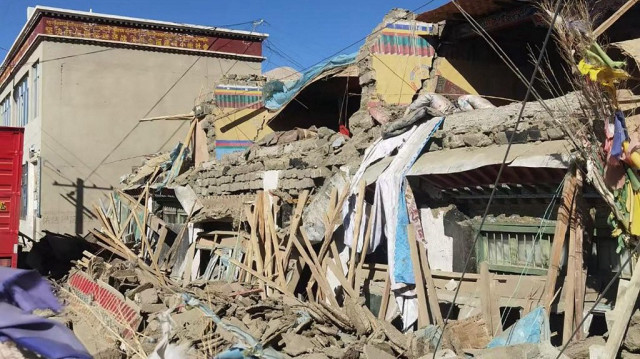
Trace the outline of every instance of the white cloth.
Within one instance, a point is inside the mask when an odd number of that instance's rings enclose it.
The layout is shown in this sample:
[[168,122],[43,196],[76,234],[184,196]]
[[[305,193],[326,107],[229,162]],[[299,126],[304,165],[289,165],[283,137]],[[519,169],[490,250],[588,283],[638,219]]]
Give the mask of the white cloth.
[[[349,195],[346,201],[344,202],[342,211],[344,227],[344,244],[350,247],[352,246],[356,208],[356,201],[358,193],[358,185],[367,168],[377,161],[388,156],[398,148],[402,146],[415,130],[415,127],[397,136],[386,139],[379,139],[367,148],[362,162],[359,168],[352,178]],[[368,222],[368,218],[367,211],[363,211],[363,216],[358,241],[357,250],[362,251],[364,232]],[[379,245],[379,242],[372,241],[369,248],[370,253]]]

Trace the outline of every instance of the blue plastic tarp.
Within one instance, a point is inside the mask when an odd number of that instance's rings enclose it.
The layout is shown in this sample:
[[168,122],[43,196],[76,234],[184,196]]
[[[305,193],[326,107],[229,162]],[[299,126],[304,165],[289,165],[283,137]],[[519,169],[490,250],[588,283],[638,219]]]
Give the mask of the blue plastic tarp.
[[549,331],[547,316],[543,307],[538,307],[519,320],[500,335],[494,338],[487,346],[487,348],[501,347],[529,343],[537,344],[548,340],[550,336]]
[[281,90],[273,92],[265,96],[264,103],[266,108],[270,110],[277,110],[287,103],[308,83],[314,79],[323,72],[335,68],[349,65],[355,62],[357,54],[358,52],[346,55],[339,55],[316,65],[312,67],[303,73],[300,79],[294,82],[289,83],[285,83]]

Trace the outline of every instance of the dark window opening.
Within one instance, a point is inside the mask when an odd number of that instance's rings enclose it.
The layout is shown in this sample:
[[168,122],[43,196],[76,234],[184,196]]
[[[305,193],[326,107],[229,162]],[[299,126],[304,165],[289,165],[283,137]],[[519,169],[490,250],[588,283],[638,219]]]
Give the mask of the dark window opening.
[[321,127],[327,127],[335,131],[339,130],[339,124],[348,122],[348,118],[360,108],[360,100],[361,88],[357,76],[336,76],[318,80],[309,85],[296,96],[285,107],[268,125],[275,131],[283,131],[292,129],[296,127],[303,128],[308,128],[312,126]]

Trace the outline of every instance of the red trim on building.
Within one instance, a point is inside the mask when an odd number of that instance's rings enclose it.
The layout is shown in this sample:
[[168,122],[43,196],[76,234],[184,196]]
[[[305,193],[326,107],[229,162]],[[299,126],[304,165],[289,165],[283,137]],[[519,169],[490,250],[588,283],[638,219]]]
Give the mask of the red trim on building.
[[210,53],[212,56],[228,54],[232,56],[240,56],[253,57],[257,60],[261,60],[262,52],[262,39],[221,34],[219,36],[198,34],[197,29],[192,32],[173,30],[156,30],[128,24],[110,24],[98,22],[92,19],[84,20],[73,20],[46,15],[42,15],[28,31],[28,37],[22,43],[14,54],[9,54],[0,71],[0,89],[4,86],[5,81],[17,66],[31,47],[38,39],[38,35],[47,35],[40,38],[53,38],[87,40],[114,45],[118,44],[145,47],[152,47],[156,50],[175,51],[175,50],[196,51],[202,54]]

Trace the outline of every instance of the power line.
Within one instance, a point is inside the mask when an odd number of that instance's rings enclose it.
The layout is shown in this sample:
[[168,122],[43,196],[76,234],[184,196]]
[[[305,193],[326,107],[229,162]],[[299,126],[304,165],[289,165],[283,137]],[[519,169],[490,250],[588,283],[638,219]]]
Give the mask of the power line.
[[[520,123],[522,120],[525,109],[530,96],[541,64],[556,21],[564,0],[557,0],[554,15],[547,32],[539,55],[537,59],[535,67],[529,80],[525,96],[522,101],[521,106],[514,129],[509,138],[508,144],[505,153],[484,212],[482,218],[480,225],[471,248],[475,248],[488,215],[490,207],[497,191],[498,185],[505,166]],[[452,301],[449,308],[442,330],[443,335],[439,336],[434,352],[433,358],[435,359],[435,355],[438,350],[447,325],[450,319],[456,300],[458,296],[472,255],[472,251],[470,251],[466,259],[463,271],[460,278],[460,283],[457,287]],[[455,4],[457,0],[452,0]]]
[[264,20],[262,19],[257,19],[253,20],[240,23],[223,25],[217,26],[220,27],[232,27],[244,25],[252,24],[252,25],[257,23],[264,22]]
[[[300,72],[303,72],[337,55],[348,49],[369,37],[382,31],[384,27],[381,28],[352,43],[315,63]],[[101,161],[84,180],[86,180],[97,171],[113,152],[122,145],[135,129],[139,126],[140,122],[138,122],[116,145]],[[203,56],[201,54],[194,62],[174,83],[152,107],[144,116],[145,118],[167,95],[177,84]],[[437,0],[429,0],[429,1],[413,10],[414,13],[436,1]],[[237,58],[235,61],[223,75],[227,75],[235,66],[239,61]],[[293,73],[280,79],[281,80],[293,76]],[[399,18],[390,23],[394,24],[403,18]],[[212,44],[207,47],[207,50],[217,41],[216,39]],[[248,45],[244,52],[248,51],[249,46]],[[216,27],[212,28],[216,30]]]
[[[355,45],[359,44],[361,41],[365,40],[369,37],[378,33],[385,29],[385,27],[382,27],[376,30],[353,42],[330,55],[316,62],[300,71],[303,72],[315,66],[340,54],[349,49]],[[410,11],[413,13],[415,13],[421,9],[431,4],[437,0],[430,0],[424,4]],[[406,20],[403,18],[398,18],[389,24],[394,24],[402,20]],[[281,80],[285,78],[293,76],[293,74],[284,77],[279,80]]]
[[289,55],[273,42],[273,41],[269,39],[265,41],[265,46],[270,50],[277,55],[293,64],[299,68],[303,68],[304,66],[299,62],[291,56]]
[[[148,116],[158,105],[197,63],[204,55],[199,55],[196,59],[176,80],[169,88],[154,104],[145,114],[143,118]],[[126,140],[135,130],[140,124],[140,122],[137,122],[116,145],[100,162],[91,172],[85,179],[85,181],[89,179],[104,163]],[[207,46],[207,50],[219,40],[217,39]]]

